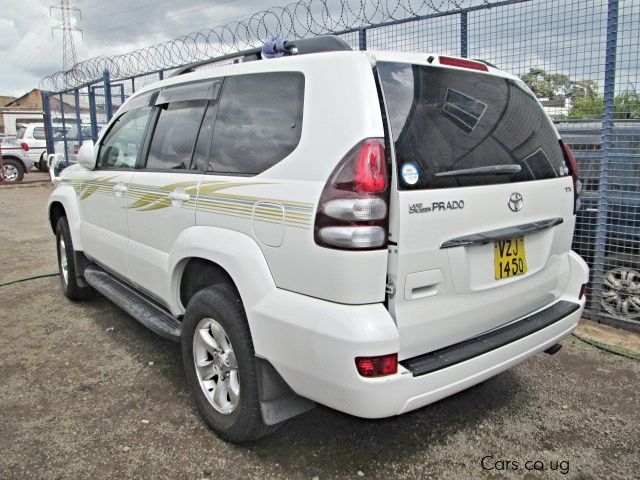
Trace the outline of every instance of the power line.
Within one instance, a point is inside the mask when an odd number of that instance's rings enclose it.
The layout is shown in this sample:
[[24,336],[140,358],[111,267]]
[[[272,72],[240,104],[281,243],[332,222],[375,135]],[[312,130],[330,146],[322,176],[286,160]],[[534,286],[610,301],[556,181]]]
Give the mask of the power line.
[[[146,21],[129,24],[118,27],[114,27],[96,31],[91,31],[87,32],[86,36],[91,36],[96,35],[102,33],[115,31],[150,23],[155,22],[159,19],[157,18],[146,20]],[[236,1],[237,0],[227,0],[216,4],[178,12],[177,12],[171,16],[174,17],[208,9],[216,7]]]
[[53,10],[60,10],[61,23],[53,27],[52,28],[52,35],[54,30],[62,30],[63,34],[63,71],[70,71],[77,62],[76,52],[73,37],[73,32],[78,32],[82,33],[82,30],[74,26],[72,20],[72,12],[77,14],[81,17],[81,12],[80,10],[69,5],[69,0],[60,0],[59,4],[54,5],[50,7],[50,13],[52,16]]

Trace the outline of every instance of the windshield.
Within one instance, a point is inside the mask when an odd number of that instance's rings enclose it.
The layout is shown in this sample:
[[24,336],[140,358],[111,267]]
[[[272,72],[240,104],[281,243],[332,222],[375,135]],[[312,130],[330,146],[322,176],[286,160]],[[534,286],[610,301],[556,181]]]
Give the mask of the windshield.
[[549,179],[565,175],[564,157],[553,127],[533,95],[516,81],[486,74],[402,63],[380,62],[378,66],[388,111],[399,173],[399,189],[446,188]]

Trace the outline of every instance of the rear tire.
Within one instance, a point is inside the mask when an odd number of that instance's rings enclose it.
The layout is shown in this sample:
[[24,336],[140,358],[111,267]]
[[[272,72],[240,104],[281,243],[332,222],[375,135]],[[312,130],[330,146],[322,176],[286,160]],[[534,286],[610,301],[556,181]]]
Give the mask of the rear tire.
[[12,158],[3,158],[3,177],[5,182],[13,183],[22,181],[26,172],[23,164],[19,161]]
[[235,289],[227,285],[216,285],[204,289],[195,294],[189,302],[185,313],[182,334],[182,355],[186,379],[194,401],[201,415],[212,430],[225,440],[236,443],[256,440],[274,429],[265,425],[262,418],[259,400],[255,354],[248,324],[242,303]]
[[36,165],[38,170],[41,172],[48,172],[49,170],[48,166],[47,165],[47,156],[45,151],[41,156],[40,159]]
[[56,241],[59,273],[64,295],[68,298],[75,301],[84,299],[90,296],[92,292],[91,287],[83,287],[79,285],[76,275],[76,269],[73,245],[68,222],[64,215],[58,221],[56,231]]

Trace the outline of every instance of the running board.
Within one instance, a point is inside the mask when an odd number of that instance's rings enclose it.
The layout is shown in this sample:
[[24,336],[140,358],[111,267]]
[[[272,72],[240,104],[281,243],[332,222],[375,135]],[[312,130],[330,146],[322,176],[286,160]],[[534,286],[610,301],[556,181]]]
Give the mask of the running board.
[[164,308],[110,273],[95,265],[89,265],[84,271],[84,278],[87,283],[126,312],[144,326],[162,337],[178,342],[181,336],[182,323]]

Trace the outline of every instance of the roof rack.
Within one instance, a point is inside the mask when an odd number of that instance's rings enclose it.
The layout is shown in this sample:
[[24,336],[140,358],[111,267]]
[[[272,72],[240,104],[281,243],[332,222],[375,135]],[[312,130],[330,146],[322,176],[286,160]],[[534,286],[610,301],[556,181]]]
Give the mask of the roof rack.
[[[285,41],[285,48],[297,48],[297,55],[337,51],[352,51],[351,47],[343,40],[336,36],[329,35],[311,38],[301,39],[293,41]],[[217,57],[194,63],[179,68],[170,76],[173,77],[194,72],[198,67],[222,61],[233,59],[235,63],[261,60],[261,47],[259,47]]]

